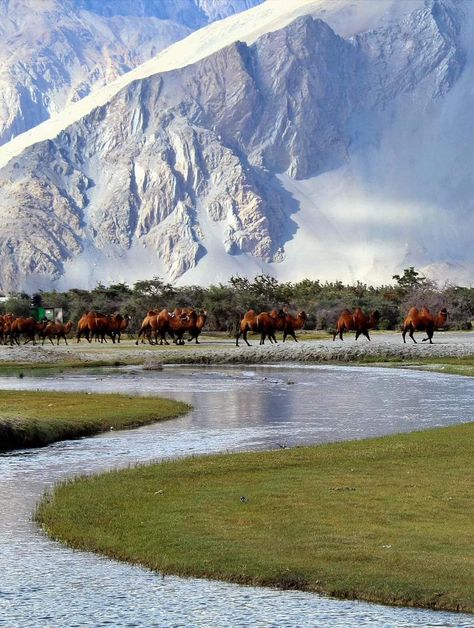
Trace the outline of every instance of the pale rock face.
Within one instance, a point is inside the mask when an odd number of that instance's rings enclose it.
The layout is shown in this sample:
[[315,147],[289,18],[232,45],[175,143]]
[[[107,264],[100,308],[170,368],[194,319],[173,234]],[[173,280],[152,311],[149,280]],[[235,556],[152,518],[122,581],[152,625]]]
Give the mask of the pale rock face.
[[[325,258],[341,279],[353,279],[340,272],[348,268],[356,274],[364,267],[375,281],[393,264],[411,263],[410,253],[422,261],[436,263],[437,240],[402,225],[402,215],[390,217],[390,204],[383,210],[383,194],[395,196],[401,180],[393,177],[393,167],[407,173],[403,192],[412,192],[414,205],[426,200],[425,188],[416,190],[410,172],[417,172],[417,162],[397,163],[396,141],[416,135],[419,112],[437,111],[462,82],[467,55],[463,30],[465,2],[428,2],[407,15],[346,39],[338,35],[322,20],[303,16],[282,30],[265,34],[252,46],[237,42],[191,66],[132,82],[108,102],[60,133],[56,139],[32,145],[0,171],[0,288],[13,289],[35,276],[39,286],[65,275],[76,256],[109,269],[110,279],[132,280],[163,272],[171,280],[210,282],[219,274],[217,264],[254,264],[285,279],[319,276]],[[138,250],[145,261],[122,277],[113,274],[119,259],[133,259]],[[199,8],[208,16],[216,15],[222,3],[199,1]],[[362,197],[359,222],[353,220],[355,192]],[[349,217],[354,224],[343,247],[341,236]],[[360,252],[344,259],[344,251],[357,242]],[[378,214],[364,214],[374,197]],[[336,195],[347,200],[347,206],[335,205]],[[399,133],[397,125],[407,118],[408,122]]]
[[0,145],[56,114],[69,104],[78,100],[156,55],[161,50],[214,20],[256,5],[262,0],[236,0],[230,3],[209,0],[204,8],[198,0],[50,0],[0,0]]

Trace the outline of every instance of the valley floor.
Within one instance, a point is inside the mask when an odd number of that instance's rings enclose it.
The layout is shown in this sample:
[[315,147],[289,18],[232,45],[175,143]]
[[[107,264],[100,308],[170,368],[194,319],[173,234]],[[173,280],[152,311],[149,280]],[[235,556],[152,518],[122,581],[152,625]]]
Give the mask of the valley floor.
[[410,339],[404,345],[399,332],[373,332],[371,343],[364,338],[356,342],[353,334],[348,334],[344,341],[337,340],[333,342],[331,337],[320,332],[300,332],[298,344],[291,340],[284,343],[259,345],[257,336],[249,337],[251,347],[246,346],[241,340],[238,348],[233,338],[223,334],[203,335],[199,345],[189,344],[182,346],[151,346],[147,344],[136,345],[133,339],[124,340],[119,344],[106,344],[69,341],[68,346],[28,345],[14,346],[0,345],[0,370],[4,372],[12,368],[101,366],[125,364],[142,364],[151,368],[166,363],[194,364],[331,363],[393,364],[399,366],[441,364],[464,366],[471,370],[474,365],[474,332],[439,332],[434,335],[434,344],[420,342],[424,334],[417,334],[418,343],[414,345]]

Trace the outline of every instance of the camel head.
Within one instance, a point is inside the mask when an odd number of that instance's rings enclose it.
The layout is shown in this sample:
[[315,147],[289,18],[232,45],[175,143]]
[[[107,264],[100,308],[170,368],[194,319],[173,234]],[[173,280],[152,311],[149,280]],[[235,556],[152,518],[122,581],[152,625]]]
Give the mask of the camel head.
[[442,308],[438,314],[436,321],[436,326],[439,327],[443,327],[445,324],[449,313],[448,312],[446,308]]
[[298,318],[303,321],[303,324],[307,321],[308,317],[308,316],[305,311],[301,311],[297,314],[297,318]]

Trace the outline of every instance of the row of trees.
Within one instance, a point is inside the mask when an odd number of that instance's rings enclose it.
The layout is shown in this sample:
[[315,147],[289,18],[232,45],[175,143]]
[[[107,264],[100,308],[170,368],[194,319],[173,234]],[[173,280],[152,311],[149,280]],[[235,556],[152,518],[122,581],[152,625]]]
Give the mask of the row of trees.
[[20,294],[13,295],[0,305],[0,313],[11,312],[17,316],[30,314],[32,304],[50,307],[63,307],[64,319],[77,321],[85,310],[93,309],[109,314],[118,311],[131,317],[133,330],[137,329],[145,313],[151,309],[166,307],[171,308],[189,306],[206,309],[208,313],[207,329],[233,332],[240,315],[250,308],[261,311],[288,306],[291,311],[305,310],[308,315],[307,329],[333,329],[341,309],[359,306],[365,310],[378,310],[381,316],[380,329],[398,329],[408,309],[413,305],[425,305],[434,312],[444,307],[449,310],[449,327],[459,329],[470,329],[474,314],[474,289],[448,285],[441,288],[420,275],[412,266],[401,275],[395,275],[393,284],[375,287],[358,282],[354,285],[345,285],[341,282],[324,282],[306,279],[302,281],[281,283],[271,276],[260,275],[251,280],[241,277],[233,277],[225,284],[212,285],[208,287],[194,286],[177,287],[156,277],[150,280],[138,281],[131,287],[123,282],[107,286],[100,284],[90,291],[75,289],[64,292],[40,292],[34,295]]

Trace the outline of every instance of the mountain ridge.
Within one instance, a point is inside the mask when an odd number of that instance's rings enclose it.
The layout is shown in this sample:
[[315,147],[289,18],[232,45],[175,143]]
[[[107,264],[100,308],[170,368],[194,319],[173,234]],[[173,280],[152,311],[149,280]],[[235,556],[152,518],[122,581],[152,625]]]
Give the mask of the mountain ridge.
[[[437,198],[439,185],[421,193],[416,177],[418,165],[414,162],[412,173],[392,155],[395,148],[413,159],[413,143],[396,144],[411,128],[400,125],[406,117],[412,125],[423,108],[433,111],[437,122],[442,108],[462,85],[465,65],[471,60],[462,36],[464,3],[445,2],[416,3],[414,11],[349,37],[340,37],[325,21],[303,15],[282,29],[265,34],[250,45],[237,41],[192,65],[131,82],[109,101],[60,133],[57,138],[31,146],[1,170],[0,207],[8,207],[0,232],[3,285],[89,286],[97,281],[131,280],[157,274],[182,282],[204,282],[263,271],[288,279],[316,276],[329,279],[382,281],[405,265],[471,264],[455,257],[457,237],[469,254],[468,240],[461,224],[440,247],[449,220],[430,219],[430,214],[441,210],[428,203],[430,193]],[[403,189],[413,194],[404,201],[396,171],[404,175]],[[458,207],[452,213],[457,224]]]

